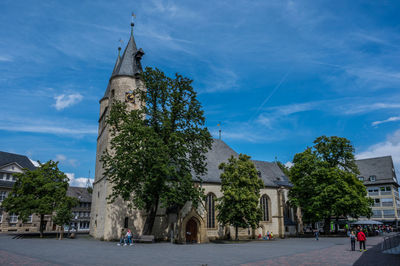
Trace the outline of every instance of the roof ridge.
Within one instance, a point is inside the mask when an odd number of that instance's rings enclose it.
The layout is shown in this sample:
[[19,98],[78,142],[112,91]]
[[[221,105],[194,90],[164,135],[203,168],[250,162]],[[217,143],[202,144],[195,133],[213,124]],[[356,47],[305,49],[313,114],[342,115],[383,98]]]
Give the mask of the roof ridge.
[[386,158],[390,157],[388,158],[392,158],[392,155],[384,155],[386,156],[382,156],[367,158],[357,159],[354,161],[368,160],[375,159]]

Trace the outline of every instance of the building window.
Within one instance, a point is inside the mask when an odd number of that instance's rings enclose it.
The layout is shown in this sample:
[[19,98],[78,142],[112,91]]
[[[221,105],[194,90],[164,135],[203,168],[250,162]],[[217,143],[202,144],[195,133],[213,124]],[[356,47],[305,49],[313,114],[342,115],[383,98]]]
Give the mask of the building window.
[[0,191],[0,202],[2,202],[6,197],[7,196],[7,192],[5,191]]
[[373,214],[373,218],[382,218],[382,214],[381,210],[372,210]]
[[27,220],[27,223],[32,223],[32,217],[33,219],[32,215],[30,215]]
[[384,219],[385,218],[394,218],[395,216],[395,211],[393,210],[383,210]]
[[10,180],[11,178],[11,174],[7,174],[6,180]]
[[9,222],[12,223],[17,223],[18,221],[18,215],[17,215],[13,213],[11,215],[10,213]]
[[375,175],[371,175],[369,179],[369,181],[374,182],[376,181],[376,176]]
[[393,199],[391,198],[383,198],[381,199],[382,205],[383,206],[387,206],[385,207],[392,206],[393,206]]
[[207,195],[206,202],[207,220],[207,228],[215,228],[215,200],[216,196],[212,193],[210,193]]
[[263,195],[260,200],[260,205],[263,212],[263,216],[262,220],[265,221],[269,221],[269,200],[267,195]]
[[361,177],[358,177],[359,181],[364,181],[364,177],[363,176],[359,176]]
[[3,213],[1,209],[0,210],[0,223],[2,223]]

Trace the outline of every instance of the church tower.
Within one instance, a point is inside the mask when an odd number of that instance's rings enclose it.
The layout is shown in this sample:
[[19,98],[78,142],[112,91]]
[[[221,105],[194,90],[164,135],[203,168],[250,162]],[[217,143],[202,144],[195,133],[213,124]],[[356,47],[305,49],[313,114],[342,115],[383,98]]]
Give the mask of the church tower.
[[140,74],[142,71],[141,60],[144,53],[142,49],[137,49],[133,33],[134,22],[131,22],[131,33],[129,41],[122,55],[120,55],[121,47],[118,48],[118,56],[104,95],[100,100],[100,108],[96,156],[95,179],[93,185],[90,234],[97,239],[109,240],[117,237],[122,225],[120,221],[124,221],[124,217],[117,217],[121,213],[126,213],[127,208],[123,202],[116,202],[112,204],[107,204],[107,198],[110,194],[112,190],[112,184],[103,176],[104,170],[100,160],[103,153],[106,149],[110,150],[110,142],[111,138],[109,129],[105,122],[106,118],[110,111],[113,101],[117,100],[126,102],[129,109],[134,109],[139,108],[140,104],[134,97],[132,92],[137,89],[144,89],[144,84],[140,78]]

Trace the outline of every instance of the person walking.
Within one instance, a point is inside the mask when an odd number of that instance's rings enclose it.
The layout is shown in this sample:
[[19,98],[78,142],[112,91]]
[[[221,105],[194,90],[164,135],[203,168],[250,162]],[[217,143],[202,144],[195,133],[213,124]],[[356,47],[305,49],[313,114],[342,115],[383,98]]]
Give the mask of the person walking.
[[359,243],[360,247],[360,252],[364,251],[362,250],[366,251],[365,240],[366,242],[366,237],[363,231],[362,230],[357,233],[357,240],[360,244]]
[[319,231],[317,228],[314,232],[315,236],[315,238],[318,242],[319,238]]
[[116,245],[120,246],[125,244],[126,245],[125,233],[125,229],[121,229],[121,233],[120,242]]
[[351,250],[354,251],[355,251],[355,246],[356,236],[354,232],[355,231],[351,231],[350,235],[351,245]]

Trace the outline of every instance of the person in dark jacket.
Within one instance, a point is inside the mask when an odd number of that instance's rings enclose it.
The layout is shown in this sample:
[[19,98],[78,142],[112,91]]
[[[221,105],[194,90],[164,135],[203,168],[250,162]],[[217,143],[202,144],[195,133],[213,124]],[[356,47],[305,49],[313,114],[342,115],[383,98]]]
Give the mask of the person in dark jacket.
[[360,244],[359,243],[360,247],[360,252],[364,251],[363,250],[363,248],[365,252],[366,250],[365,244],[366,238],[366,237],[363,231],[359,231],[357,234],[357,240]]
[[351,250],[354,251],[355,251],[355,246],[356,236],[354,231],[351,231],[350,235],[351,245]]

